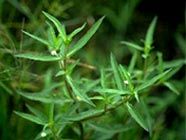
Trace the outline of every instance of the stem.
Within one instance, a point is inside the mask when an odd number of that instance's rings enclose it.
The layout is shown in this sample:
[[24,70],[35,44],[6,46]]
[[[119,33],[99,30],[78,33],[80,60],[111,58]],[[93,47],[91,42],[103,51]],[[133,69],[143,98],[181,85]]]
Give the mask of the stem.
[[125,103],[126,103],[131,100],[131,96],[129,96],[127,97],[116,105],[117,106],[112,107],[108,107],[105,109],[103,110],[105,111],[103,111],[99,114],[94,115],[90,116],[87,117],[80,120],[78,121],[85,121],[94,119],[102,116],[106,114],[105,113],[109,112],[113,110],[114,110],[119,107]]
[[[67,67],[67,62],[66,53],[69,46],[65,46],[64,59],[63,61],[60,61],[59,66],[61,69],[62,67],[65,72]],[[64,80],[66,88],[67,88],[70,98],[74,100],[74,104],[78,103],[77,102],[77,101],[74,95],[72,94],[71,89],[68,84],[67,79],[66,81],[66,77],[65,76],[65,80]],[[80,120],[78,123],[80,131],[80,139],[83,140],[84,140],[84,131],[83,124]],[[91,69],[95,69],[87,64],[83,64],[81,63],[80,65],[85,67],[89,67]],[[78,110],[77,108],[76,113],[79,114],[79,109]],[[74,61],[71,61],[72,64]]]
[[144,73],[143,78],[145,78],[147,70],[147,58],[145,58],[144,63],[144,67],[143,71]]

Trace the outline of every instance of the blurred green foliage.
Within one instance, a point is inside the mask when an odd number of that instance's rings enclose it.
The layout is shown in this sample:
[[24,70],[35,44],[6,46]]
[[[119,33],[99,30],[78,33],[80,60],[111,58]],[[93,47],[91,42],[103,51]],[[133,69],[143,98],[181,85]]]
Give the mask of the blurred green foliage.
[[[51,78],[49,73],[45,72],[58,67],[52,62],[43,63],[24,60],[14,57],[16,53],[26,51],[43,52],[47,52],[46,48],[41,44],[27,36],[23,35],[22,30],[25,30],[37,36],[47,38],[46,29],[47,25],[43,16],[42,11],[47,11],[63,22],[67,28],[68,33],[81,25],[86,21],[88,26],[91,27],[97,19],[105,15],[106,17],[96,36],[92,38],[83,50],[78,53],[75,57],[79,58],[84,62],[92,65],[96,67],[110,66],[109,55],[111,51],[116,55],[118,62],[125,65],[129,65],[133,53],[132,49],[128,48],[120,43],[123,40],[129,40],[138,44],[143,44],[144,40],[141,42],[138,41],[145,36],[146,30],[152,18],[157,15],[158,19],[157,30],[154,36],[155,41],[154,45],[155,49],[161,51],[164,55],[158,53],[159,63],[159,71],[161,71],[161,59],[166,61],[173,60],[172,63],[166,63],[168,67],[175,66],[179,66],[181,62],[176,60],[180,60],[186,57],[185,50],[185,34],[184,15],[184,8],[182,13],[175,13],[183,19],[174,22],[174,26],[175,30],[172,30],[172,26],[156,13],[150,12],[143,13],[143,4],[147,1],[141,0],[95,0],[91,1],[83,0],[42,0],[38,1],[34,0],[0,0],[0,109],[0,139],[5,140],[23,140],[27,139],[31,140],[35,138],[42,128],[17,116],[13,111],[18,110],[24,112],[29,112],[25,105],[27,103],[40,110],[47,107],[31,101],[26,100],[17,94],[17,90],[22,90],[30,92],[36,92],[40,91],[50,83],[50,80],[47,81],[47,76]],[[185,138],[185,93],[186,89],[185,78],[185,65],[176,71],[171,82],[178,90],[180,94],[177,96],[170,91],[163,87],[153,89],[152,96],[145,98],[145,102],[149,105],[151,113],[154,118],[153,132],[150,139],[155,140],[168,139],[172,140],[177,139],[181,140]],[[118,110],[114,111],[100,119],[102,123],[99,123],[102,127],[87,123],[88,127],[98,131],[91,132],[93,137],[85,136],[91,139],[124,139],[128,140],[135,139],[149,139],[148,134],[139,127],[125,131],[124,128],[120,135],[111,133],[109,130],[113,128],[120,128],[121,126],[116,124],[112,126],[108,124],[118,121],[122,123],[129,116],[123,116],[123,113],[127,111],[122,108],[118,108]],[[84,76],[89,77],[97,77],[100,73],[79,68],[74,74],[78,77]],[[69,135],[76,140],[77,129],[69,127],[64,130],[64,135]],[[157,57],[157,54],[152,53],[153,56],[151,62],[153,62],[153,58]],[[102,136],[100,132],[104,132],[106,136]],[[136,67],[141,67],[140,61]],[[171,87],[169,83],[166,87]],[[60,110],[67,110],[65,108]],[[52,78],[55,82],[54,77]]]

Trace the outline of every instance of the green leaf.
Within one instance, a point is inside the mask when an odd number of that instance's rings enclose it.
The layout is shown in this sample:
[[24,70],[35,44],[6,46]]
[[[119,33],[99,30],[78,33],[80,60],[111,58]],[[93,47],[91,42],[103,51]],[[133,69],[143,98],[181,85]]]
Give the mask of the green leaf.
[[153,36],[156,24],[157,20],[157,16],[156,18],[155,16],[151,23],[147,31],[145,39],[145,47],[147,48],[151,48],[151,46],[153,42]]
[[146,117],[146,120],[148,128],[148,129],[151,137],[152,133],[152,119],[150,113],[150,111],[147,105],[144,100],[140,100],[140,106],[142,107],[142,111],[143,111]]
[[37,101],[43,103],[53,103],[63,105],[66,103],[74,102],[72,101],[74,100],[61,98],[57,96],[55,96],[57,97],[48,95],[43,95],[40,93],[29,93],[18,91],[17,92],[17,93],[26,98],[30,100]]
[[65,40],[66,42],[66,33],[64,25],[61,24],[60,21],[53,16],[43,11],[43,13],[49,20],[53,22],[61,36],[62,36],[64,42]]
[[136,88],[136,91],[139,91],[144,89],[154,84],[159,80],[168,74],[171,70],[170,69],[156,76],[149,80],[147,80],[142,84]]
[[27,104],[28,105],[26,105],[29,110],[30,111],[41,120],[45,122],[47,122],[47,116],[40,111],[33,107]]
[[53,61],[58,61],[62,59],[63,58],[59,57],[48,55],[33,53],[25,53],[21,54],[16,54],[15,57],[23,58],[37,61],[46,61],[44,62]]
[[186,65],[186,59],[176,59],[178,60],[174,60],[166,62],[163,63],[163,67],[164,69],[168,68],[179,67],[185,65]]
[[132,105],[127,102],[127,107],[130,114],[135,121],[143,128],[147,131],[149,131],[147,125],[145,121],[141,115],[139,113]]
[[36,40],[42,43],[47,46],[50,44],[45,40],[38,37],[29,33],[25,31],[22,31],[23,33]]
[[50,49],[55,49],[55,45],[56,37],[55,32],[51,24],[47,22],[48,26],[49,26],[48,33],[48,41],[50,45],[49,44]]
[[93,106],[95,106],[92,101],[88,98],[89,97],[85,95],[87,94],[82,94],[78,91],[77,86],[76,88],[72,81],[71,77],[67,75],[66,78],[68,83],[72,89],[75,95],[77,100],[81,101],[81,100]]
[[136,44],[129,42],[125,41],[121,41],[121,44],[123,44],[129,47],[136,49],[140,51],[143,51],[143,48],[140,46]]
[[105,17],[103,17],[99,19],[87,32],[82,38],[78,40],[76,44],[74,45],[72,50],[66,55],[69,57],[70,57],[75,53],[81,49],[81,48],[85,46],[90,39],[95,33],[101,24],[104,18]]
[[16,111],[13,112],[15,113],[19,116],[25,119],[40,125],[45,125],[48,123],[35,116],[30,114],[20,112]]
[[85,120],[90,117],[95,116],[96,116],[103,113],[104,111],[104,109],[90,109],[90,110],[83,112],[82,112],[78,114],[74,114],[71,116],[67,116],[64,118],[70,121],[80,121]]
[[76,29],[68,36],[70,39],[70,40],[77,34],[83,30],[86,25],[86,24],[85,22],[82,26]]
[[172,91],[178,95],[180,94],[176,88],[172,83],[168,82],[166,82],[162,83]]
[[65,75],[66,72],[64,70],[60,70],[55,76],[57,77],[60,76]]
[[111,66],[114,74],[114,78],[118,89],[122,90],[123,88],[123,82],[119,74],[118,65],[115,58],[113,54],[111,53],[110,59],[111,63]]

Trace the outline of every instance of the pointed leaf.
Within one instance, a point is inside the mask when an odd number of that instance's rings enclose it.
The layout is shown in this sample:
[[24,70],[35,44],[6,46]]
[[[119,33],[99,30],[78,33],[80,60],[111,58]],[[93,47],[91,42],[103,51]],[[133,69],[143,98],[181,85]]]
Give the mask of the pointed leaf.
[[129,42],[125,41],[121,41],[121,44],[123,44],[129,47],[136,49],[140,51],[143,51],[143,48],[140,46],[136,44]]
[[25,53],[21,54],[16,54],[15,57],[23,58],[37,61],[46,61],[44,62],[53,61],[58,61],[62,59],[63,58],[59,57],[48,55],[33,53]]
[[67,75],[66,78],[68,83],[71,87],[73,91],[76,96],[77,99],[80,100],[81,100],[93,106],[95,106],[92,101],[88,98],[89,97],[85,95],[87,94],[81,94],[78,90],[73,83],[71,78]]
[[103,113],[104,111],[104,109],[92,109],[84,112],[78,113],[80,114],[75,114],[71,116],[67,116],[64,118],[70,121],[80,121],[85,120],[90,117],[95,116],[96,116]]
[[44,121],[33,115],[29,114],[16,111],[13,112],[15,113],[19,116],[25,119],[40,125],[45,125],[48,123]]
[[114,78],[118,89],[122,90],[123,88],[123,83],[121,78],[119,74],[118,65],[115,58],[113,54],[112,53],[110,57],[111,65],[114,75]]
[[135,121],[143,128],[147,131],[149,131],[147,125],[145,121],[141,115],[139,113],[131,104],[127,103],[127,107],[130,114]]
[[45,122],[47,122],[47,116],[43,113],[35,108],[27,104],[28,105],[26,105],[29,110],[36,116],[41,120]]
[[176,88],[173,84],[169,82],[165,82],[164,85],[170,89],[172,91],[178,95],[180,94]]
[[145,41],[145,47],[150,48],[153,42],[153,36],[156,24],[157,20],[157,17],[155,17],[152,21],[147,31]]
[[142,84],[136,88],[136,91],[139,91],[144,89],[154,84],[159,80],[165,76],[171,71],[169,70],[166,71],[156,76],[149,80],[147,80]]
[[87,43],[90,39],[95,33],[101,24],[104,18],[103,16],[102,18],[97,21],[87,32],[83,37],[79,40],[78,41],[73,47],[73,49],[66,55],[69,57],[70,57],[79,50],[87,44]]
[[22,31],[23,33],[36,40],[42,43],[47,46],[50,44],[45,40],[36,36],[29,33],[25,31]]
[[83,30],[86,25],[86,24],[85,22],[82,26],[74,30],[69,36],[70,40],[77,34]]
[[66,40],[66,33],[64,25],[61,24],[60,21],[53,16],[43,11],[43,13],[49,20],[53,22],[56,27],[58,31],[61,35],[64,41]]

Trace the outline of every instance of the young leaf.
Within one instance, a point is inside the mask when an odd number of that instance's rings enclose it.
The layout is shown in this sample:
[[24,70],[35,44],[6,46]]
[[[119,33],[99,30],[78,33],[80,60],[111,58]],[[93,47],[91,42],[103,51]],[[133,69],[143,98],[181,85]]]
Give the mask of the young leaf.
[[87,43],[90,39],[95,33],[101,24],[104,18],[104,17],[100,18],[87,32],[79,41],[78,39],[78,41],[73,47],[73,49],[66,55],[69,57],[70,57],[79,50],[87,44]]
[[66,78],[68,83],[71,87],[73,91],[76,96],[77,99],[80,100],[81,100],[93,106],[95,106],[91,100],[84,94],[81,94],[75,86],[72,81],[71,77],[67,75]]
[[121,44],[123,44],[129,47],[136,49],[140,51],[143,51],[143,48],[140,46],[136,44],[129,42],[125,41],[121,41]]
[[145,47],[147,48],[151,48],[151,46],[153,42],[153,36],[156,24],[157,20],[157,17],[155,17],[152,21],[147,31],[145,39]]
[[45,40],[38,37],[29,33],[25,31],[22,31],[23,33],[36,40],[42,43],[47,46],[50,44]]
[[147,125],[145,121],[141,115],[139,113],[132,105],[127,102],[127,107],[130,114],[135,121],[143,128],[147,131],[149,131]]
[[70,39],[70,40],[77,34],[83,30],[86,25],[86,24],[85,22],[82,26],[76,29],[68,36]]
[[123,88],[123,82],[119,74],[118,65],[115,58],[113,54],[112,53],[110,57],[111,65],[114,75],[114,78],[118,89],[122,90]]
[[43,13],[49,20],[53,22],[56,27],[58,31],[61,35],[61,36],[65,42],[66,40],[66,33],[64,25],[61,24],[60,21],[53,16],[43,11]]
[[37,61],[46,61],[44,62],[53,61],[58,61],[62,59],[63,58],[59,57],[48,55],[33,53],[25,53],[21,54],[16,54],[15,57],[24,58]]
[[45,125],[48,123],[35,116],[30,114],[20,112],[14,111],[14,113],[15,113],[21,117],[35,123],[41,125]]

